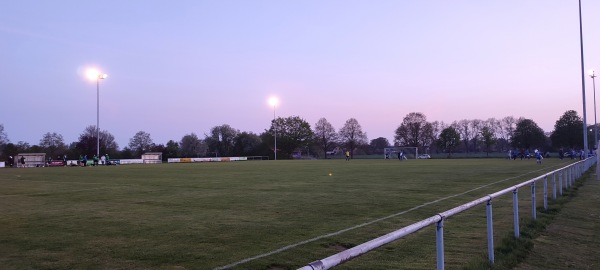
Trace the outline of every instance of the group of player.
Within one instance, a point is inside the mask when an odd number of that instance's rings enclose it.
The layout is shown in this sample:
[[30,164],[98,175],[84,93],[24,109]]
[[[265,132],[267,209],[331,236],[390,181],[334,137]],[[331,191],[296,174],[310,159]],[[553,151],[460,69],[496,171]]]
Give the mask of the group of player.
[[[584,150],[576,151],[572,149],[569,151],[565,151],[561,148],[558,153],[558,156],[560,160],[564,159],[566,156],[572,159],[578,158],[582,160],[586,158],[586,154]],[[529,159],[532,157],[528,149],[523,150],[523,149],[519,152],[515,149],[513,150],[509,150],[508,155],[509,159],[515,160],[519,157],[521,160],[525,159]],[[536,158],[536,164],[541,164],[544,157],[544,153],[536,149],[535,148],[533,156]],[[591,149],[587,155],[587,157],[594,156],[594,153]],[[547,158],[549,155],[547,152],[545,155]]]
[[[93,156],[92,161],[94,161],[90,165],[94,166],[103,165],[112,165],[112,163],[108,154],[104,154],[100,158],[96,155]],[[88,159],[87,155],[80,155],[78,162],[78,165],[83,167],[88,166]]]
[[[561,148],[558,153],[559,157],[561,160],[567,156],[571,158],[572,160],[576,158],[582,160],[586,158],[586,154],[584,150],[582,149],[578,151],[576,151],[573,149],[572,149],[569,151],[565,151]],[[589,154],[588,152],[587,157],[591,157],[595,155],[593,150],[590,149]]]
[[[397,154],[397,156],[400,161],[405,160],[408,158],[405,156],[403,151],[398,151]],[[387,152],[386,150],[385,155],[385,159],[390,159],[390,152]]]
[[529,159],[533,156],[534,158],[535,156],[536,162],[537,164],[541,164],[545,154],[537,149],[534,150],[534,154],[532,155],[530,153],[529,149],[521,149],[521,151],[517,151],[517,149],[510,149],[508,153],[508,159],[513,160],[517,160],[515,159],[520,158],[521,160],[525,159]]

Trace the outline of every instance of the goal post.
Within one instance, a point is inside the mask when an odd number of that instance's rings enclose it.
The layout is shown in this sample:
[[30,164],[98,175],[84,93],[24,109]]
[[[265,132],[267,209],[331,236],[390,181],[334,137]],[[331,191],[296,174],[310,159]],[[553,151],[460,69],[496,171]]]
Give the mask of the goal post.
[[398,159],[398,153],[401,151],[406,159],[417,159],[418,155],[418,147],[390,147],[388,148],[384,148],[384,159]]

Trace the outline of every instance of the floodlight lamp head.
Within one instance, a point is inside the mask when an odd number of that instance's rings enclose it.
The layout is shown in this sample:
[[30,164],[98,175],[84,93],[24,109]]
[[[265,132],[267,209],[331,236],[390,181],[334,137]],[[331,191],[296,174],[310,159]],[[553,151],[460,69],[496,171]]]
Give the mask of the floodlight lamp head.
[[279,101],[278,100],[276,97],[272,97],[268,99],[270,100],[268,101],[270,105],[274,107],[277,106]]
[[596,77],[595,74],[595,70],[594,69],[590,69],[588,72],[591,78],[595,78]]
[[101,74],[97,77],[100,79],[105,79],[109,76],[106,74]]

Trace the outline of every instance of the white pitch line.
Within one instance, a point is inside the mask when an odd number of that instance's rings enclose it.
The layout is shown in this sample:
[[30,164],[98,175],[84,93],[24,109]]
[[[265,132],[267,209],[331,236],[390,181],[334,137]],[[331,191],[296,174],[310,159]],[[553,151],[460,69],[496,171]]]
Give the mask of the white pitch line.
[[223,270],[231,268],[244,263],[265,257],[278,253],[312,242],[325,238],[338,235],[345,232],[366,226],[398,216],[405,214],[429,205],[466,194],[489,186],[507,181],[533,173],[541,171],[548,168],[544,168],[520,175],[508,178],[487,184],[467,191],[449,196],[425,203],[421,205],[384,217],[367,222],[351,227],[334,232],[319,236],[306,240],[285,246],[275,250],[252,257],[241,260],[227,265],[214,268],[213,270]]

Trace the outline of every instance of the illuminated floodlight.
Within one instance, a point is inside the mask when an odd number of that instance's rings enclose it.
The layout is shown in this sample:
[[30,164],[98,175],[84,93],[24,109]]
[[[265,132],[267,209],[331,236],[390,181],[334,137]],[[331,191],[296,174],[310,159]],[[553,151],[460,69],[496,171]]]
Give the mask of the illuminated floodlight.
[[273,107],[277,106],[279,102],[278,98],[276,97],[271,97],[271,99],[270,97],[268,101],[269,105],[271,105]]
[[86,77],[90,80],[94,81],[100,79],[105,79],[109,76],[106,74],[102,73],[96,69],[95,68],[91,68],[86,70]]

